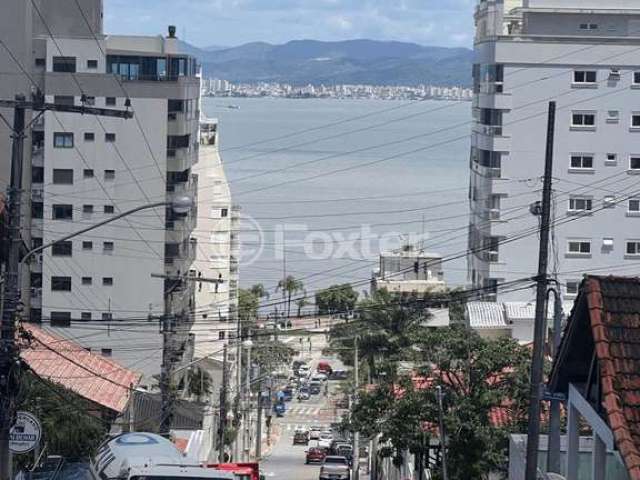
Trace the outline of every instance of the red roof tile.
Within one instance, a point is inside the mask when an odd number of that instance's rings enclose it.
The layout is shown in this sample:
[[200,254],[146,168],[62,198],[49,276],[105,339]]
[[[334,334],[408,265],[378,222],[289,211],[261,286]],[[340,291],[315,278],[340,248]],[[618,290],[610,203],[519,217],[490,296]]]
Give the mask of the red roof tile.
[[118,413],[124,412],[129,399],[131,385],[136,386],[140,382],[141,375],[128,369],[109,359],[88,352],[81,346],[71,341],[48,332],[34,325],[28,324],[24,328],[33,338],[28,342],[24,341],[21,350],[21,357],[37,375],[50,381],[63,386],[84,398]]

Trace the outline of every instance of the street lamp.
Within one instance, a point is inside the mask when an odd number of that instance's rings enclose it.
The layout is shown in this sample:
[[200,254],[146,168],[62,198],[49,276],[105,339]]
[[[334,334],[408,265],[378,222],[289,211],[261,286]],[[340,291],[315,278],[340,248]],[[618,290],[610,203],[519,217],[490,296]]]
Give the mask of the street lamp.
[[33,256],[54,245],[71,239],[100,227],[136,213],[140,211],[166,206],[170,206],[175,213],[182,214],[188,213],[192,208],[194,203],[192,198],[188,196],[179,196],[170,201],[156,202],[137,207],[118,214],[108,219],[85,228],[48,243],[42,245],[27,252],[20,261],[21,265],[25,263]]

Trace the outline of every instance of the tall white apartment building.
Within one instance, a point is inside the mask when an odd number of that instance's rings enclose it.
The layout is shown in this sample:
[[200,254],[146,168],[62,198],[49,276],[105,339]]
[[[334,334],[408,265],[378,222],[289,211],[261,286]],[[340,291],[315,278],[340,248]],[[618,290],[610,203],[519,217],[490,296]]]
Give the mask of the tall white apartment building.
[[500,283],[535,275],[537,268],[539,218],[530,214],[529,205],[540,200],[544,167],[548,101],[557,101],[553,178],[553,225],[550,264],[552,271],[557,271],[565,299],[571,300],[576,294],[582,274],[587,272],[637,274],[640,267],[640,33],[640,2],[635,0],[481,0],[475,12],[476,23],[473,114],[470,169],[469,273],[475,287],[486,287],[488,299],[531,301],[535,298],[533,290],[504,292],[496,288]]
[[[200,86],[195,58],[180,53],[173,29],[167,37],[112,36],[103,33],[101,0],[46,0],[27,2],[9,0],[25,24],[2,31],[16,39],[14,44],[27,43],[22,59],[30,78],[22,80],[25,95],[39,88],[48,102],[133,110],[134,119],[129,120],[65,113],[47,112],[34,123],[27,140],[25,167],[30,173],[30,196],[23,205],[26,225],[30,222],[32,246],[44,244],[130,209],[154,202],[170,201],[177,195],[188,195],[196,201],[197,192],[191,171],[199,156],[199,104]],[[166,310],[176,317],[175,361],[190,362],[193,354],[193,336],[188,333],[194,302],[194,283],[182,280],[195,258],[197,242],[191,235],[196,223],[196,204],[189,214],[176,214],[169,206],[146,210],[45,250],[31,265],[23,300],[30,320],[77,335],[80,330],[85,334],[79,343],[145,372],[148,377],[160,371],[161,337],[158,332],[158,318]],[[79,322],[93,322],[112,327],[90,337]],[[118,325],[127,323],[134,333],[122,334]],[[7,68],[16,69],[9,58],[1,57]]]
[[[198,240],[198,248],[195,262],[192,268],[195,275],[207,280],[197,284],[195,295],[195,309],[192,328],[195,338],[196,357],[205,360],[204,364],[210,366],[209,370],[220,370],[224,345],[235,337],[238,301],[238,268],[239,240],[238,235],[239,209],[232,204],[230,188],[226,178],[218,146],[218,120],[202,117],[200,122],[201,130],[200,161],[193,171],[198,181],[198,227],[193,236]],[[231,348],[229,353],[230,357],[236,352]]]

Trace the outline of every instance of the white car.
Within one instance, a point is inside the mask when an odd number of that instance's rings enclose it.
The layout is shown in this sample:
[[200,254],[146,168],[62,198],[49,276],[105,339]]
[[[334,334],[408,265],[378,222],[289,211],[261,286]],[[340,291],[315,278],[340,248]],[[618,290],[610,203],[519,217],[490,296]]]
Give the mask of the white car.
[[321,382],[327,381],[328,378],[326,374],[319,372],[317,372],[313,374],[311,378],[312,381],[323,381]]
[[309,430],[310,432],[310,439],[313,440],[318,440],[320,439],[321,431],[321,427],[317,426],[311,426]]
[[333,436],[332,432],[328,431],[322,431],[319,435],[319,446],[322,448],[330,448],[333,440]]

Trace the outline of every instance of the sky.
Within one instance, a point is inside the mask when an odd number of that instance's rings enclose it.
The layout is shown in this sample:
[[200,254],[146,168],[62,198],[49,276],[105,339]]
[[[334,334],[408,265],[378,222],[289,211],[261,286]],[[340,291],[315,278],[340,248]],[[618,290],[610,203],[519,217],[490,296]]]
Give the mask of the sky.
[[153,35],[166,33],[167,24],[176,24],[178,36],[199,47],[213,46],[234,46],[255,41],[263,41],[277,44],[296,39],[310,39],[330,41],[360,38],[414,42],[418,44],[457,47],[471,47],[473,34],[473,8],[478,0],[105,0],[105,33]]

